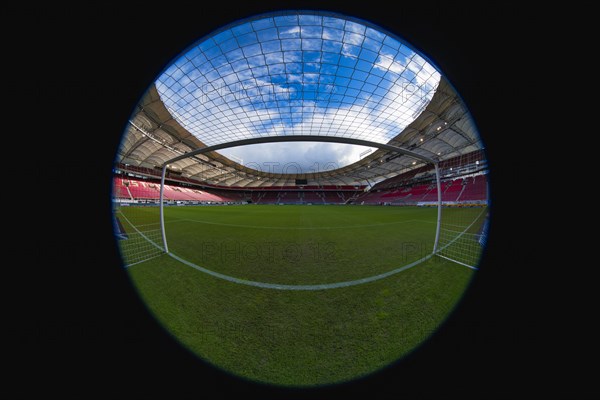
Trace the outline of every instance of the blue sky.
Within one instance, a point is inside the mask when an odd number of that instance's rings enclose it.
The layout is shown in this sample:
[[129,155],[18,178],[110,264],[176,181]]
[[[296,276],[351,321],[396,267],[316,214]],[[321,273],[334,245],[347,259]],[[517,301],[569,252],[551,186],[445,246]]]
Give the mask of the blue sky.
[[[432,97],[439,82],[440,74],[422,57],[392,37],[370,27],[346,19],[312,15],[289,15],[269,17],[236,25],[200,42],[172,63],[156,81],[157,90],[168,110],[190,132],[207,145],[254,137],[288,135],[322,135],[348,137],[387,143],[415,119]],[[358,160],[365,147],[328,143],[305,143],[301,142],[239,147],[219,151],[224,155],[254,167],[263,163],[286,165],[297,163],[306,173],[317,164],[341,167]]]

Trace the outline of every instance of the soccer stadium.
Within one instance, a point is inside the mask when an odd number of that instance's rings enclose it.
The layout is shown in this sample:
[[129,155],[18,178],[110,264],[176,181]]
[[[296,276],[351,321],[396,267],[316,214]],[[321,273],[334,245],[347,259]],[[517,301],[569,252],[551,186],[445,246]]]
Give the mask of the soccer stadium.
[[288,11],[258,15],[232,22],[191,44],[162,71],[131,111],[114,164],[112,200],[114,232],[123,263],[138,294],[159,323],[191,353],[216,368],[241,379],[288,387],[310,387],[353,381],[400,361],[423,345],[453,312],[478,270],[491,223],[487,153],[476,124],[456,89],[433,62],[401,37],[370,22],[345,15],[320,11]]

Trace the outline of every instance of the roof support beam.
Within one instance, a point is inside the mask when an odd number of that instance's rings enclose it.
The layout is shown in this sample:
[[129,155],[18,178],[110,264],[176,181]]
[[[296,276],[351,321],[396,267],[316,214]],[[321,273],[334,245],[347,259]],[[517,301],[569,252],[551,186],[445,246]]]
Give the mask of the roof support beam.
[[163,165],[168,164],[196,155],[204,153],[228,148],[255,144],[285,142],[327,142],[351,144],[369,147],[375,147],[403,154],[429,163],[436,164],[438,160],[421,155],[410,150],[387,144],[358,139],[342,137],[330,136],[302,135],[290,135],[286,136],[275,136],[261,137],[239,140],[201,148],[195,150],[178,156],[166,161]]

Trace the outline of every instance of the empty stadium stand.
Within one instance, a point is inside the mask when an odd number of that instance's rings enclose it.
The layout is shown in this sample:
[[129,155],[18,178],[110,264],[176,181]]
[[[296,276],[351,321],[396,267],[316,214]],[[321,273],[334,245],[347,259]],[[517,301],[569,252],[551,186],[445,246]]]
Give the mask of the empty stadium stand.
[[[211,203],[297,204],[327,204],[410,205],[434,203],[438,201],[438,196],[434,172],[431,166],[423,166],[376,183],[370,190],[365,191],[365,187],[356,186],[322,185],[248,187],[208,186],[198,181],[180,176],[167,176],[163,197],[168,201]],[[482,202],[487,199],[487,178],[486,169],[474,164],[463,164],[460,157],[470,157],[474,159],[483,155],[477,152],[440,162],[442,201],[446,203],[463,203]],[[114,189],[115,197],[127,201],[158,200],[160,191],[160,171],[149,168],[120,165],[121,176],[114,179]]]

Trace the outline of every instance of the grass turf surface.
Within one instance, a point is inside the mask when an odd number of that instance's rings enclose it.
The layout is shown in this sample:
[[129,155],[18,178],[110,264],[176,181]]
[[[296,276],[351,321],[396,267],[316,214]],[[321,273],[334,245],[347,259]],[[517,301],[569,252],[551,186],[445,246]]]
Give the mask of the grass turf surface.
[[[436,257],[405,271],[378,281],[350,287],[315,291],[281,291],[236,284],[203,273],[163,255],[127,268],[135,287],[157,319],[183,344],[199,357],[237,376],[278,385],[307,386],[343,382],[375,371],[398,360],[413,350],[436,330],[459,301],[473,274],[472,270],[446,260]],[[228,206],[224,207],[169,207],[164,210],[170,251],[187,260],[214,271],[240,278],[263,282],[287,284],[313,284],[339,282],[367,277],[400,267],[431,253],[435,231],[436,209],[419,208],[341,206]],[[131,231],[134,224],[140,232],[155,232],[158,208],[124,208],[126,230]]]

